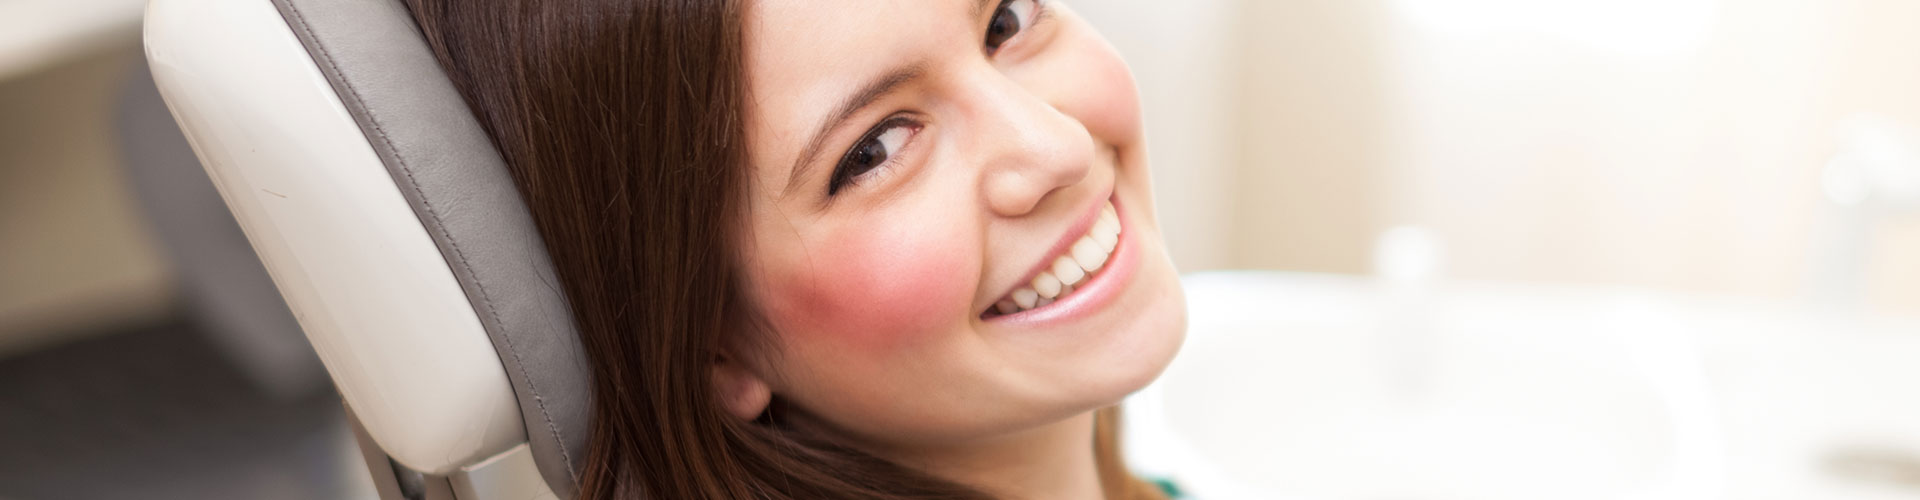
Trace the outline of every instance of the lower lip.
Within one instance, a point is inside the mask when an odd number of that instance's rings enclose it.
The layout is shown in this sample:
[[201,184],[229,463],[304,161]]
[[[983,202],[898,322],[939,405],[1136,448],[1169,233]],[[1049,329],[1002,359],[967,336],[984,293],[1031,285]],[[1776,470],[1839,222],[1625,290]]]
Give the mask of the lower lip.
[[1096,313],[1114,301],[1125,287],[1138,264],[1125,219],[1125,210],[1116,199],[1113,204],[1117,215],[1122,221],[1122,233],[1106,265],[1080,285],[1075,287],[1073,293],[1046,306],[992,318],[988,322],[1025,326],[1046,326],[1080,320]]

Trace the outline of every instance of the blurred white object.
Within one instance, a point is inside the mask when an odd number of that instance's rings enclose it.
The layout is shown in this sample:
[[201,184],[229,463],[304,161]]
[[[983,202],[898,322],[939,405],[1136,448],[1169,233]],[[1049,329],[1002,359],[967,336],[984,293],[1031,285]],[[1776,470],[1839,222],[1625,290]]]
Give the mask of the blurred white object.
[[1440,240],[1430,230],[1413,226],[1397,226],[1383,232],[1376,243],[1373,259],[1374,273],[1385,280],[1396,283],[1430,283],[1439,277],[1443,268],[1444,254]]
[[1422,401],[1435,361],[1430,305],[1434,288],[1439,284],[1444,266],[1443,245],[1433,231],[1417,226],[1396,226],[1384,231],[1376,240],[1373,253],[1373,270],[1383,294],[1378,327],[1382,360],[1388,360],[1387,377],[1399,393],[1397,397],[1405,405],[1417,405]]
[[1821,172],[1821,188],[1827,202],[1821,211],[1813,247],[1809,294],[1815,302],[1824,306],[1847,308],[1859,305],[1870,252],[1874,244],[1874,228],[1887,217],[1920,212],[1920,131],[1885,115],[1867,113],[1846,117],[1835,126],[1837,150]]
[[1837,124],[1835,132],[1839,150],[1822,171],[1822,185],[1830,201],[1836,204],[1850,206],[1871,202],[1892,209],[1910,210],[1920,208],[1920,131],[1886,115],[1868,113],[1850,116]]
[[1393,294],[1380,281],[1357,277],[1257,272],[1192,274],[1185,279],[1190,315],[1189,343],[1164,376],[1129,406],[1130,418],[1163,426],[1157,450],[1200,469],[1196,488],[1223,482],[1250,496],[1220,498],[1623,499],[1881,498],[1901,486],[1834,472],[1827,464],[1865,449],[1888,456],[1920,455],[1920,395],[1903,386],[1920,374],[1920,321],[1832,317],[1774,304],[1620,289],[1472,284],[1437,285],[1427,306],[1430,361],[1419,393],[1400,391],[1391,343],[1403,338],[1389,331]]

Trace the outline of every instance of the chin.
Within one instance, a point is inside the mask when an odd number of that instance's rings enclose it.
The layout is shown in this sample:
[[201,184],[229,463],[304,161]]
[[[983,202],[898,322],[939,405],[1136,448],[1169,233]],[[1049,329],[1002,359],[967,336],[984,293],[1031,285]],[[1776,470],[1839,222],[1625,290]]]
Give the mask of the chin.
[[[1125,224],[1132,234],[1131,243],[1135,268],[1128,287],[1110,306],[1111,319],[1095,326],[1107,331],[1090,333],[1105,338],[1089,343],[1090,350],[1103,353],[1086,370],[1105,379],[1100,392],[1106,396],[1099,406],[1115,405],[1126,396],[1142,389],[1157,379],[1178,353],[1187,331],[1187,308],[1180,280],[1162,239],[1143,170],[1121,167],[1117,176],[1114,197],[1121,208]],[[1145,165],[1143,160],[1133,165]]]
[[1128,289],[1098,320],[1068,331],[1056,332],[1064,338],[1077,338],[1080,344],[1074,353],[1054,359],[1062,384],[1059,388],[1063,403],[1058,415],[1064,417],[1119,404],[1125,397],[1146,387],[1159,377],[1178,353],[1185,337],[1187,325],[1186,304],[1178,276],[1155,234],[1148,245],[1141,245],[1140,262]]
[[1162,252],[1157,251],[1144,260],[1137,285],[1138,299],[1123,305],[1131,314],[1129,319],[1112,331],[1110,341],[1100,348],[1105,354],[1085,369],[1099,380],[1088,380],[1092,392],[1105,396],[1093,404],[1094,408],[1116,405],[1127,396],[1144,388],[1158,378],[1176,356],[1184,340],[1187,327],[1186,304],[1180,282],[1172,264]]

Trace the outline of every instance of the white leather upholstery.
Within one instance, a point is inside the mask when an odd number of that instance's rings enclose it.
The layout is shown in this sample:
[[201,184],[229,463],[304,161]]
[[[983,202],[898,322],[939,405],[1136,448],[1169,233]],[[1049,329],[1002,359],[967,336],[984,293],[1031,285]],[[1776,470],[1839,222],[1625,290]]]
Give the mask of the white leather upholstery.
[[397,462],[424,473],[448,473],[507,451],[527,441],[519,405],[495,348],[439,249],[324,75],[272,3],[262,0],[155,0],[149,6],[145,28],[146,47],[155,79],[185,133],[294,312],[341,393],[374,440]]

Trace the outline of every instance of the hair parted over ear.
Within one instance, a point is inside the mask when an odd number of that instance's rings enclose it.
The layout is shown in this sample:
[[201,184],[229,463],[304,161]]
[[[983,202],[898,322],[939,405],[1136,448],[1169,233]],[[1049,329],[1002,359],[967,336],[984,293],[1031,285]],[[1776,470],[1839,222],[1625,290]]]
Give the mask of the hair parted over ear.
[[755,420],[766,411],[772,400],[772,392],[770,384],[746,363],[725,355],[717,355],[714,360],[712,369],[714,381],[713,385],[717,399],[730,415],[745,421]]

